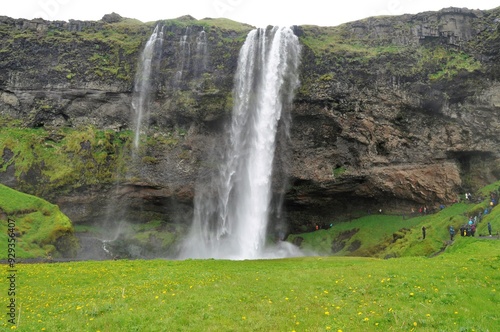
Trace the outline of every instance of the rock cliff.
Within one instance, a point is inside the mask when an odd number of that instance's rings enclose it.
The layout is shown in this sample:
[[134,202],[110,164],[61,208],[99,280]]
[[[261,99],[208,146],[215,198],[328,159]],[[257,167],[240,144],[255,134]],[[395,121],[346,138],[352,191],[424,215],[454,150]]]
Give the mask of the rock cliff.
[[[143,221],[158,219],[174,222],[190,221],[195,188],[208,179],[232,106],[231,92],[239,49],[252,27],[223,19],[195,20],[189,16],[152,23],[142,23],[113,14],[95,22],[55,22],[0,17],[0,111],[4,134],[0,139],[0,182],[39,195],[58,203],[74,222],[83,223],[104,219],[110,202]],[[291,112],[292,124],[289,140],[284,136],[275,162],[283,166],[289,182],[284,190],[276,189],[276,195],[282,195],[291,231],[312,229],[314,224],[325,224],[361,213],[378,210],[406,213],[413,207],[425,205],[432,207],[457,201],[459,192],[469,191],[500,178],[500,51],[500,8],[488,11],[448,8],[440,11],[409,15],[371,18],[334,27],[298,26],[293,28],[302,44],[301,84]],[[142,138],[139,159],[132,160],[129,153],[134,112],[132,106],[134,79],[141,50],[156,24],[164,28],[164,41],[154,69],[148,129]]]

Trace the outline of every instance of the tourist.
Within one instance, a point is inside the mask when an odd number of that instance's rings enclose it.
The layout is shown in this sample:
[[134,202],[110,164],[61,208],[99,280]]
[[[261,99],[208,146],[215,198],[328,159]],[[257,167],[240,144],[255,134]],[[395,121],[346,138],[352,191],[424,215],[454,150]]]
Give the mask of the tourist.
[[425,239],[426,235],[426,227],[424,226],[422,226],[422,238]]
[[455,232],[453,226],[450,226],[449,230],[450,236],[451,241],[453,241],[454,236]]
[[490,238],[492,235],[492,227],[490,222],[489,221],[487,225],[489,234]]

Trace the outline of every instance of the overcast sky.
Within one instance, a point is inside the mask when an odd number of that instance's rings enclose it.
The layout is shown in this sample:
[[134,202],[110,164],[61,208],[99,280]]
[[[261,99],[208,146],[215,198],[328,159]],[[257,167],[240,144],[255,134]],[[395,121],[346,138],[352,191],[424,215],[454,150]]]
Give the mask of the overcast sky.
[[490,9],[500,6],[500,2],[496,0],[344,0],[340,1],[330,0],[191,0],[121,0],[3,0],[0,9],[0,15],[16,18],[25,18],[30,19],[40,17],[50,20],[100,20],[104,14],[115,12],[125,17],[135,18],[145,22],[174,18],[188,14],[198,19],[209,17],[224,17],[256,26],[277,25],[297,25],[310,24],[326,26],[334,26],[342,23],[379,15],[398,15],[408,13],[412,14],[432,10],[437,10],[448,7],[466,7],[470,9]]

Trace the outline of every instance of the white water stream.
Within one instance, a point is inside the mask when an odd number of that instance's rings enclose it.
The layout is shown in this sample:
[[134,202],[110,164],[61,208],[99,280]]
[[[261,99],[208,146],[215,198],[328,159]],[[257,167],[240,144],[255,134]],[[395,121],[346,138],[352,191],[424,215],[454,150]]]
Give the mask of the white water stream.
[[138,150],[140,136],[145,118],[148,113],[148,107],[150,99],[152,63],[155,55],[157,51],[162,49],[163,39],[163,29],[156,26],[152,34],[146,44],[141,55],[135,79],[134,90],[133,94],[132,107],[135,112],[135,132],[133,145],[135,150]]
[[231,126],[229,132],[229,145],[219,166],[217,175],[212,181],[212,186],[196,193],[194,214],[192,227],[182,246],[180,258],[213,258],[250,259],[296,255],[291,245],[284,242],[273,246],[266,246],[267,229],[272,195],[272,180],[277,128],[285,105],[291,104],[295,90],[298,86],[298,70],[300,58],[300,47],[298,39],[290,28],[282,27],[276,27],[267,30],[257,29],[251,31],[240,51],[233,93],[234,103]]

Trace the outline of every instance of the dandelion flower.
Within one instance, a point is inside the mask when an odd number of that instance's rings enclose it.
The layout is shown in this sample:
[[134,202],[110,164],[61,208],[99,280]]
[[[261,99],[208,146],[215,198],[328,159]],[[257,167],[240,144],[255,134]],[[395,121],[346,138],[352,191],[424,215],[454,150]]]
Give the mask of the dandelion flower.
[[416,326],[418,325],[417,322],[413,322],[413,326],[417,327]]
[[325,313],[325,315],[329,315],[330,314],[327,310]]

